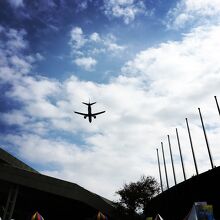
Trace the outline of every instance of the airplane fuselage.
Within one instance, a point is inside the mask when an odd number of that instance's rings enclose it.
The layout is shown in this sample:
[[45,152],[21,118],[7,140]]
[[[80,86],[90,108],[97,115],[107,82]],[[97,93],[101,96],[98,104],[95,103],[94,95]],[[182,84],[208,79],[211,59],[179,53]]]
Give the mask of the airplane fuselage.
[[91,105],[88,105],[88,117],[90,124],[92,122],[92,118]]

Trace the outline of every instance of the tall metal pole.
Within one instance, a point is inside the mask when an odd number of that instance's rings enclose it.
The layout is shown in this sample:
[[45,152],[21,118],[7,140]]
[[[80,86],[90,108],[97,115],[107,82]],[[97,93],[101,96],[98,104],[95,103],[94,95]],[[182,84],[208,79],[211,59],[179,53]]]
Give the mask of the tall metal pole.
[[196,173],[198,176],[198,170],[195,156],[193,148],[192,140],[189,127],[187,118],[184,120],[186,120],[187,128],[189,136],[191,147],[192,152],[194,161],[195,169],[196,169]]
[[167,187],[169,190],[169,186],[168,179],[167,172],[165,159],[163,146],[163,142],[161,142],[162,151],[163,157],[164,166],[166,179]]
[[184,165],[182,155],[180,143],[178,132],[177,127],[176,129],[176,133],[177,139],[179,150],[181,160],[182,168],[183,172],[184,180],[186,180],[186,177]]
[[175,171],[174,166],[172,153],[170,139],[169,135],[167,135],[168,137],[168,141],[170,153],[171,160],[173,172],[174,179],[175,185],[177,184],[176,179]]
[[214,96],[216,103],[219,114],[220,116],[220,110],[219,105],[217,99],[217,98],[218,97]]
[[214,168],[214,166],[212,157],[209,145],[208,140],[206,133],[205,128],[203,121],[203,120],[200,108],[198,108],[201,121],[203,130],[206,143],[208,151],[209,156],[212,169]]
[[159,157],[158,148],[156,149],[157,151],[157,157],[158,161],[159,173],[160,179],[161,189],[163,193],[162,177],[161,174],[160,161]]

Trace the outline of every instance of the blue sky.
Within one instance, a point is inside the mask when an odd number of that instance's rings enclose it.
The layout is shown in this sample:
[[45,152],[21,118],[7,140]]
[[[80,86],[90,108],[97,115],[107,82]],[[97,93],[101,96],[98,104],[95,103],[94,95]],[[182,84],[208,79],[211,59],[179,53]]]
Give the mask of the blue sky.
[[[218,165],[220,161],[220,152],[217,148],[220,122],[213,95],[219,96],[220,70],[219,56],[220,18],[220,2],[216,0],[180,0],[176,1],[146,0],[89,0],[79,1],[57,0],[45,1],[5,0],[0,2],[0,109],[1,113],[0,126],[1,135],[0,142],[1,146],[42,173],[77,183],[89,190],[111,199],[116,198],[114,193],[126,182],[135,181],[143,174],[153,176],[159,180],[156,153],[156,148],[160,148],[160,142],[163,140],[167,159],[170,185],[173,184],[171,165],[167,142],[167,133],[171,137],[178,181],[183,181],[180,161],[175,134],[175,127],[179,129],[188,179],[195,173],[184,118],[188,117],[191,126],[196,155],[200,172],[208,170],[210,165],[198,115],[197,107],[201,107],[208,130],[208,135],[215,164]],[[86,107],[80,103],[89,101],[97,101],[93,111],[107,110],[105,114],[101,115],[91,124],[78,115],[73,114],[73,110],[86,111]]]

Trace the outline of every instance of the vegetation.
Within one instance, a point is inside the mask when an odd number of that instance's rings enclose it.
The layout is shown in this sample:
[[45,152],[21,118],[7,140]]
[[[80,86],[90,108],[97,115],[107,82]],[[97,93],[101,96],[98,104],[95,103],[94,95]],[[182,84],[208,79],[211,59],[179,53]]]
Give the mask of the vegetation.
[[124,184],[123,188],[116,192],[120,197],[119,201],[117,202],[118,208],[120,211],[125,213],[133,219],[138,214],[146,214],[147,205],[152,198],[160,192],[160,188],[158,183],[155,178],[154,178],[150,176],[144,177],[146,176],[142,176],[137,182],[132,182],[128,184]]

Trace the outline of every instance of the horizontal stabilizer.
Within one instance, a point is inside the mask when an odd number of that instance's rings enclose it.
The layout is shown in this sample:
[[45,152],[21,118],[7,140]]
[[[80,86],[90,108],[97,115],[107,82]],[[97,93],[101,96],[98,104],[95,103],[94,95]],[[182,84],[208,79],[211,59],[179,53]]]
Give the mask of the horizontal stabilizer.
[[81,102],[84,104],[90,106],[94,104],[96,104],[96,102],[90,103]]

